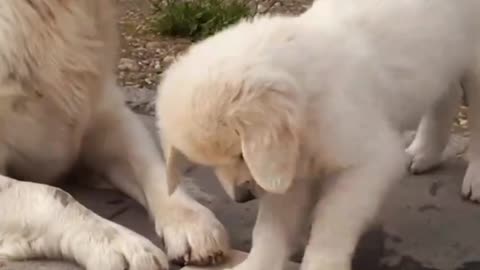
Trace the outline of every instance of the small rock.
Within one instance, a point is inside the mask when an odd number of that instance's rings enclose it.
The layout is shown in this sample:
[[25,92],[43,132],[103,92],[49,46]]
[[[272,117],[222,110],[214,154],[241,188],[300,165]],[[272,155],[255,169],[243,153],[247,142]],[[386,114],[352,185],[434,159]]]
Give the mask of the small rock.
[[128,58],[121,58],[118,65],[118,69],[122,71],[137,71],[139,70],[139,66],[137,62],[135,60]]
[[267,9],[267,7],[266,6],[262,4],[258,4],[257,7],[257,11],[260,13],[264,13]]
[[161,47],[161,42],[155,41],[150,41],[152,42],[148,42],[145,46],[147,49],[152,50],[156,49],[160,47]]
[[145,53],[147,51],[146,48],[140,45],[137,45],[135,49],[133,50],[136,52],[141,53]]
[[136,81],[143,80],[147,77],[147,74],[142,72],[140,73],[134,73],[130,74],[129,78],[132,80]]
[[154,70],[159,71],[162,69],[162,66],[160,62],[159,61],[155,61],[154,64]]
[[163,62],[168,64],[173,62],[175,60],[175,56],[169,55],[168,55],[163,58]]
[[145,77],[144,82],[149,85],[153,84],[153,81],[151,79],[147,78],[146,79]]

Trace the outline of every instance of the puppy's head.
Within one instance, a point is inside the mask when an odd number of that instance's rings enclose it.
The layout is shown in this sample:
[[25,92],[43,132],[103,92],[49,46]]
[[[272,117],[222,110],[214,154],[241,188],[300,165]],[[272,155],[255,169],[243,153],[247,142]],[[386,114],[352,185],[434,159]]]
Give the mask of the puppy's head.
[[224,55],[229,48],[222,48],[218,42],[197,45],[170,67],[158,89],[157,109],[159,126],[166,162],[169,191],[173,192],[179,183],[181,178],[178,167],[183,155],[194,162],[213,167],[226,192],[236,201],[245,201],[252,199],[262,191],[282,194],[288,190],[294,180],[299,152],[300,113],[298,85],[289,74],[265,62],[252,63],[248,56],[242,56],[242,50],[236,50],[235,54],[228,52]]

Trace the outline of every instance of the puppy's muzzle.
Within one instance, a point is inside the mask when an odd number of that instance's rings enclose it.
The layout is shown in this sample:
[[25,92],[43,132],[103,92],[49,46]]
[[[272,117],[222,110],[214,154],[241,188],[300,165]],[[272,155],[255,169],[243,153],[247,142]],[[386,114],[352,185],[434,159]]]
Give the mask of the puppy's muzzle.
[[239,203],[243,203],[256,199],[256,197],[253,191],[251,186],[250,181],[247,181],[238,186],[235,187],[234,197],[234,201],[238,202]]

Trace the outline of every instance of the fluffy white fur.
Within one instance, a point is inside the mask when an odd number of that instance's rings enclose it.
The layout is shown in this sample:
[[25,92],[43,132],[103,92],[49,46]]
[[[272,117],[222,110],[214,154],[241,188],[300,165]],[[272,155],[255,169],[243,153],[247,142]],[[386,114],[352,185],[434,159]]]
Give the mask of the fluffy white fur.
[[[176,166],[183,156],[196,162],[214,167],[220,180],[234,198],[234,188],[253,178],[262,194],[259,213],[253,236],[253,247],[247,260],[234,269],[239,270],[282,269],[304,215],[308,211],[310,196],[314,196],[313,223],[301,270],[351,270],[351,258],[360,235],[374,218],[378,208],[393,184],[405,174],[409,165],[414,172],[422,172],[437,165],[448,138],[449,128],[459,102],[460,82],[469,97],[472,127],[471,162],[464,180],[464,194],[475,200],[480,199],[480,21],[477,14],[480,9],[478,0],[440,1],[396,0],[318,0],[311,9],[298,17],[268,16],[242,22],[195,45],[169,69],[159,89],[158,104],[159,125],[167,159],[168,180],[173,192],[180,179]],[[402,131],[419,126],[418,135],[405,152]],[[310,191],[319,191],[318,197]]]
[[115,84],[114,69],[116,65],[118,44],[113,0],[0,0],[0,239],[0,260],[27,259],[40,257],[73,259],[89,270],[154,270],[167,268],[167,256],[147,239],[98,216],[86,209],[61,190],[45,184],[53,184],[76,164],[87,166],[110,180],[112,184],[145,206],[155,222],[156,230],[167,246],[168,258],[191,264],[212,264],[228,251],[228,240],[224,228],[210,211],[180,190],[172,196],[168,196],[164,162],[152,139],[137,117],[124,105],[123,97]]

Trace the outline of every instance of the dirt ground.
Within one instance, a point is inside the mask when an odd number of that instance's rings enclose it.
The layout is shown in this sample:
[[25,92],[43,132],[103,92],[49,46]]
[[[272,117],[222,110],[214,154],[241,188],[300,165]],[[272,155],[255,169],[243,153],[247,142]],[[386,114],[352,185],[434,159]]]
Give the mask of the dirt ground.
[[[154,115],[154,108],[152,101],[155,95],[155,90],[163,72],[175,58],[176,56],[188,47],[191,43],[188,39],[167,37],[152,33],[149,29],[149,23],[153,10],[150,3],[151,0],[117,0],[119,7],[119,25],[121,33],[121,58],[118,64],[118,79],[119,83],[126,90],[127,98],[127,102],[135,111],[146,114]],[[248,5],[257,6],[258,10],[267,10],[271,12],[293,14],[299,13],[304,10],[311,4],[312,0],[248,0]]]
[[[138,88],[143,88],[154,89],[160,77],[162,72],[174,59],[177,54],[185,49],[191,44],[189,40],[179,38],[163,37],[159,35],[152,34],[148,29],[148,20],[152,13],[152,9],[149,0],[118,0],[119,4],[120,19],[119,21],[122,37],[122,47],[121,58],[119,64],[119,81],[122,86],[134,86]],[[270,4],[274,6],[269,9],[272,12],[294,13],[298,13],[308,7],[312,0],[281,0],[279,1],[263,0],[254,2],[262,9],[269,8]]]

